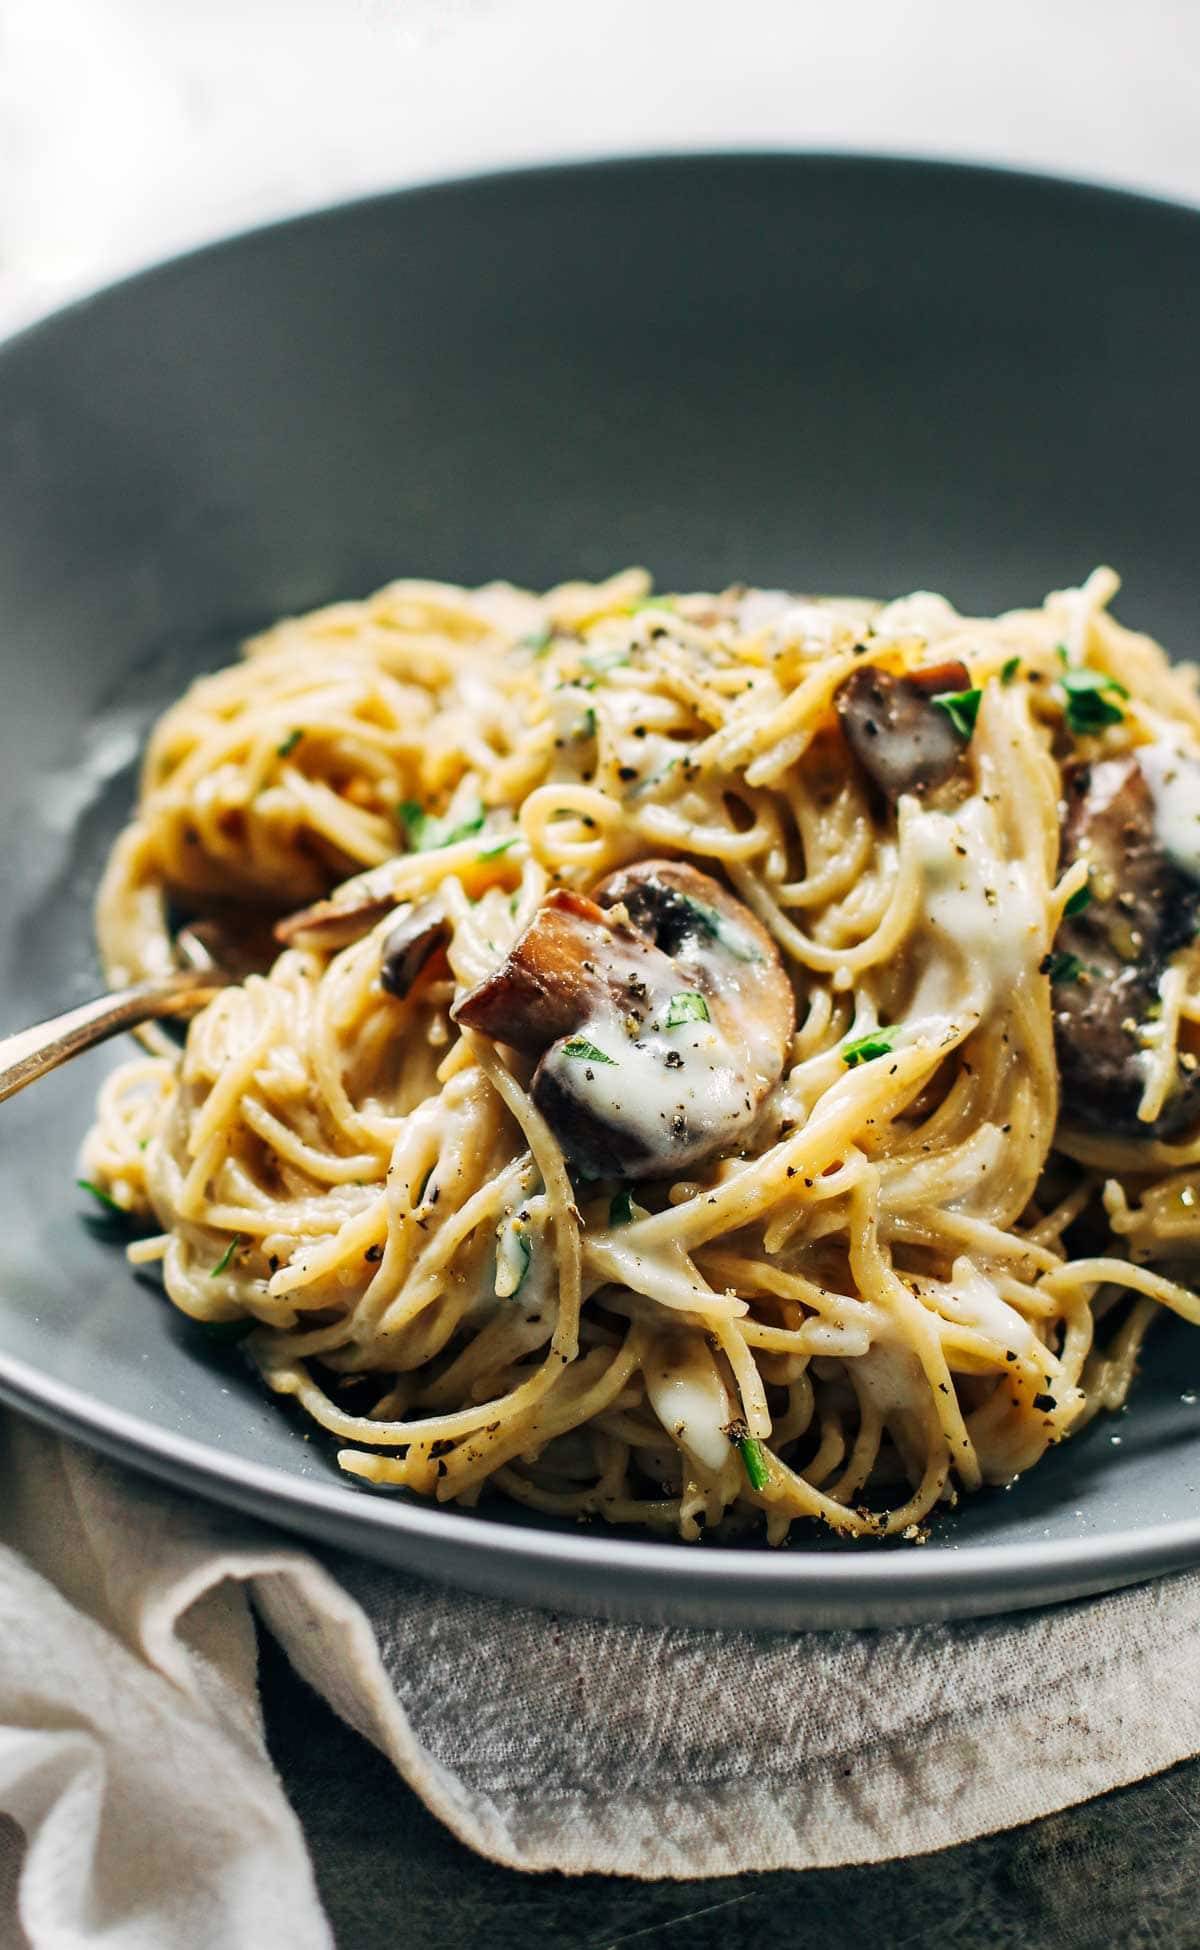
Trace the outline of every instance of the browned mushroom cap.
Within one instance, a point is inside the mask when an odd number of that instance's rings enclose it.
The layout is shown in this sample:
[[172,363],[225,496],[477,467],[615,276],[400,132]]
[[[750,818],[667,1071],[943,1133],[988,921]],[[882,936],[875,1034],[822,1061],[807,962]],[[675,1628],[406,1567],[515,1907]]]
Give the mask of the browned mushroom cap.
[[593,901],[563,888],[548,893],[533,919],[500,967],[457,1002],[451,1013],[456,1021],[529,1054],[540,1054],[561,1036],[566,1036],[611,996],[614,960],[620,956],[644,959],[647,945],[628,928],[615,930],[612,920]]
[[918,672],[897,676],[876,665],[862,665],[845,678],[835,694],[835,703],[849,746],[873,782],[892,803],[904,794],[928,791],[947,780],[953,772],[966,743],[947,712],[931,701],[938,694],[960,692],[970,687],[969,671],[961,662],[953,661]]
[[729,1143],[749,1124],[783,1069],[794,1020],[793,995],[775,945],[753,916],[714,880],[690,867],[658,861],[611,876],[597,887],[597,902],[559,890],[549,896],[500,969],[455,1005],[459,1022],[540,1058],[532,1083],[533,1096],[575,1168],[587,1177],[671,1175]]
[[1066,802],[1062,831],[1062,866],[1085,857],[1091,866],[1089,905],[1063,923],[1057,938],[1052,996],[1063,1115],[1067,1120],[1140,1137],[1170,1137],[1200,1118],[1200,1073],[1179,1067],[1173,1092],[1153,1124],[1137,1117],[1144,1081],[1139,1030],[1158,1001],[1158,983],[1171,955],[1194,936],[1200,889],[1169,860],[1156,835],[1154,802],[1145,775],[1133,754],[1068,767],[1064,775]]

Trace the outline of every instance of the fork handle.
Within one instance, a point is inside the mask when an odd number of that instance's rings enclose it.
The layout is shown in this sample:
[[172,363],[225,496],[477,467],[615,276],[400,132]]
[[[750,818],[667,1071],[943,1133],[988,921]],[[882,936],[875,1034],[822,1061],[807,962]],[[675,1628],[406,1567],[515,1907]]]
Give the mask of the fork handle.
[[0,1102],[78,1054],[118,1033],[152,1019],[192,1014],[209,1002],[229,981],[221,972],[204,973],[181,969],[172,974],[109,993],[0,1040]]

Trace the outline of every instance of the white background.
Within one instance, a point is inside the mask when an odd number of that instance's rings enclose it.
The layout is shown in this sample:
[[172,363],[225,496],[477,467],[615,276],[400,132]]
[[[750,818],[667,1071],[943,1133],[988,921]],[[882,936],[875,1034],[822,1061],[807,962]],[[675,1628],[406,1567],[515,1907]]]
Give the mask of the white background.
[[1153,188],[1200,202],[1200,7],[1195,0],[1004,0],[468,0],[0,0],[0,331],[132,266],[235,227],[358,192],[509,162],[638,150],[737,145],[867,148],[1001,160]]

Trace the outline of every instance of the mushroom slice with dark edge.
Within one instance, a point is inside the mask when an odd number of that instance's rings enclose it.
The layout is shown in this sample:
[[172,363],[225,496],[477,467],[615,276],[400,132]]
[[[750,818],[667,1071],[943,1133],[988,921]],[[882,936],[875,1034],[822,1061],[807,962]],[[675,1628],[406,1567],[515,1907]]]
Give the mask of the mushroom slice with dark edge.
[[500,969],[455,1005],[456,1021],[540,1058],[531,1084],[533,1099],[554,1131],[573,1167],[586,1178],[671,1176],[737,1140],[781,1075],[794,1025],[794,997],[775,943],[756,918],[717,881],[682,862],[650,861],[609,876],[596,887],[594,901],[559,890],[549,896]]
[[498,969],[461,999],[452,1012],[456,1021],[529,1054],[541,1055],[554,1041],[575,1029],[610,997],[616,963],[627,964],[634,980],[647,954],[647,942],[630,928],[621,928],[593,901],[563,888],[546,895],[533,919]]
[[1158,1001],[1158,984],[1172,954],[1194,937],[1200,886],[1169,859],[1157,835],[1152,791],[1135,755],[1122,756],[1065,768],[1065,814],[1062,827],[1062,869],[1082,858],[1090,863],[1089,900],[1082,910],[1064,920],[1050,965],[1055,1035],[1064,1119],[1132,1136],[1171,1137],[1200,1118],[1200,1074],[1181,1065],[1161,1115],[1151,1123],[1137,1118],[1145,1079],[1139,1030]]
[[395,894],[390,891],[391,872],[387,871],[388,888],[381,884],[384,877],[378,868],[345,881],[332,895],[284,917],[275,924],[274,937],[284,947],[294,946],[332,952],[360,939],[396,906]]
[[872,781],[891,803],[905,794],[929,791],[951,777],[967,741],[947,711],[933,701],[936,696],[961,694],[971,687],[967,666],[955,661],[899,676],[876,665],[862,665],[845,678],[835,693],[835,704],[849,746]]
[[380,977],[381,986],[396,998],[405,999],[435,956],[443,956],[451,938],[451,927],[440,900],[433,898],[415,904],[404,910],[384,940]]

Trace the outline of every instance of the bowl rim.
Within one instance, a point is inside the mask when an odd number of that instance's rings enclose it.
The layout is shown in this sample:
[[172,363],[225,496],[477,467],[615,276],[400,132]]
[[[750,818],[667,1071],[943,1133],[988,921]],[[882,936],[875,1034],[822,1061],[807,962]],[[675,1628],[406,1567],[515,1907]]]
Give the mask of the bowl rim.
[[466,192],[477,193],[546,180],[632,173],[647,167],[701,172],[714,167],[844,169],[865,174],[908,173],[917,177],[1023,185],[1035,191],[1064,192],[1083,202],[1118,202],[1170,217],[1193,219],[1200,214],[1200,191],[1195,201],[1158,190],[1038,167],[917,151],[772,145],[627,151],[483,167],[349,194],[209,236],[95,283],[0,335],[0,359],[76,316],[136,288],[177,274],[197,263],[266,237],[300,233],[330,220],[419,199],[428,200]]
[[[759,1597],[783,1617],[783,1600],[826,1595],[844,1623],[854,1608],[914,1606],[914,1615],[935,1616],[937,1600],[949,1614],[1049,1601],[1156,1575],[1200,1560],[1200,1515],[1054,1541],[964,1542],[929,1551],[875,1545],[867,1550],[815,1551],[800,1543],[776,1550],[761,1544],[725,1549],[622,1536],[595,1529],[532,1528],[504,1518],[395,1498],[355,1485],[317,1481],[236,1456],[109,1405],[0,1349],[0,1398],[40,1422],[141,1471],[282,1525],[302,1528],[305,1515],[323,1535],[374,1555],[382,1533],[435,1547],[427,1570],[472,1559],[518,1568],[578,1571],[596,1592],[611,1578],[642,1596],[677,1592],[700,1602]],[[268,237],[304,234],[323,225],[400,204],[518,189],[524,184],[668,170],[698,176],[715,168],[787,172],[830,171],[1005,186],[1197,225],[1200,201],[1043,169],[916,153],[829,148],[731,147],[608,154],[476,170],[345,197],[206,239],[88,289],[0,338],[0,366],[107,303]],[[512,1583],[498,1574],[489,1588]]]

